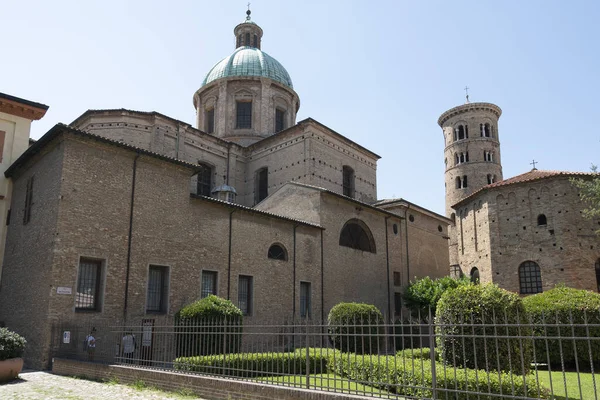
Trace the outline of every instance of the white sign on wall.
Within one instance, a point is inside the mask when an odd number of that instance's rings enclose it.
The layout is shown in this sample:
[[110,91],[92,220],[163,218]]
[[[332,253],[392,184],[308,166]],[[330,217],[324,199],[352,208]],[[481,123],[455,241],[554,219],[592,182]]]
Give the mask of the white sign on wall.
[[72,288],[70,287],[57,287],[56,292],[58,294],[71,295],[72,293]]
[[64,331],[63,334],[63,343],[67,344],[70,343],[70,331]]

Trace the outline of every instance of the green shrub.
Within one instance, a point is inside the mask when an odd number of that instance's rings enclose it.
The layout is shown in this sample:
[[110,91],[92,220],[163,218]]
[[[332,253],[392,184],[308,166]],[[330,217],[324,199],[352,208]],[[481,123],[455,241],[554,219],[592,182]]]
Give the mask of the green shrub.
[[[416,398],[433,398],[433,392],[432,365],[430,361],[417,358],[386,356],[373,357],[350,354],[343,354],[337,358],[330,357],[328,367],[330,371],[354,381],[365,382],[372,386],[404,396],[412,396]],[[440,363],[435,363],[436,375],[436,398],[442,399],[465,400],[469,399],[492,400],[503,398],[500,394],[509,396],[546,399],[550,398],[548,391],[539,385],[534,375],[520,376],[510,374],[460,368],[455,369]]]
[[[430,348],[424,347],[425,348],[407,349],[396,352],[396,357],[403,357],[416,359],[431,360]],[[436,361],[441,361],[441,356],[437,347],[434,351]]]
[[175,316],[177,348],[177,355],[185,357],[203,355],[229,353],[238,353],[241,342],[243,313],[231,301],[210,295],[205,298],[184,306]]
[[378,353],[383,337],[383,317],[380,311],[373,305],[361,303],[339,303],[332,308],[328,316],[328,329],[330,340],[335,348],[344,352],[363,353]]
[[427,318],[431,309],[431,315],[435,316],[437,304],[443,293],[448,290],[453,289],[459,286],[469,285],[472,283],[466,278],[455,279],[450,277],[444,277],[436,279],[432,279],[429,277],[425,277],[411,282],[410,282],[403,294],[404,305],[410,310],[413,316],[422,320]]
[[[275,375],[291,375],[306,374],[306,348],[290,352],[268,353],[243,353],[177,358],[174,363],[174,369],[182,371],[190,371],[240,377],[253,377]],[[325,348],[309,348],[308,361],[309,374],[319,374],[326,373],[329,356],[335,359],[340,355],[339,351]]]
[[[436,315],[436,326],[437,342],[443,361],[451,366],[479,369],[503,371],[523,374],[528,373],[532,359],[532,345],[531,340],[517,338],[520,336],[531,336],[523,303],[519,296],[491,284],[477,285],[460,286],[444,293],[438,303]],[[523,326],[507,326],[511,324],[523,324]]]
[[[600,338],[600,294],[584,290],[562,287],[555,288],[546,292],[529,296],[523,299],[525,309],[534,327],[534,335],[542,337],[554,337],[559,336],[568,338],[577,337]],[[574,366],[577,356],[577,363],[582,367],[590,367],[590,352],[595,365],[600,368],[600,340],[575,340],[577,350],[575,353],[573,339],[549,339],[540,338],[535,340],[535,361],[541,363],[549,363],[556,366],[561,366],[561,357],[566,366]],[[563,328],[544,326],[544,324],[564,324]],[[597,324],[591,327],[579,326],[571,327],[571,323],[575,325]]]
[[5,328],[0,328],[0,361],[1,361],[13,358],[18,358],[22,357],[25,347],[26,341],[23,337],[16,333]]

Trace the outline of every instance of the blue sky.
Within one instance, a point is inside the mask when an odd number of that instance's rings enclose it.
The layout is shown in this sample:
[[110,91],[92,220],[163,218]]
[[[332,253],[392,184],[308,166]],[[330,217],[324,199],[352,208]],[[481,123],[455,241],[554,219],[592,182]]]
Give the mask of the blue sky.
[[[264,29],[263,50],[278,59],[290,73],[301,102],[298,121],[310,116],[382,156],[378,166],[378,198],[402,197],[439,213],[444,213],[444,186],[443,137],[436,120],[445,110],[464,103],[464,86],[469,85],[471,101],[493,102],[503,109],[499,127],[504,178],[528,171],[533,158],[541,169],[587,171],[592,163],[599,163],[600,129],[597,130],[600,101],[600,1],[370,1],[306,1],[298,2],[255,0],[251,6],[253,19]],[[234,50],[233,27],[245,18],[246,1],[59,1],[3,1],[0,19],[4,34],[0,67],[0,91],[51,106],[45,117],[32,125],[32,137],[38,138],[58,122],[70,123],[87,109],[120,108],[157,112],[194,124],[192,97],[209,68]]]

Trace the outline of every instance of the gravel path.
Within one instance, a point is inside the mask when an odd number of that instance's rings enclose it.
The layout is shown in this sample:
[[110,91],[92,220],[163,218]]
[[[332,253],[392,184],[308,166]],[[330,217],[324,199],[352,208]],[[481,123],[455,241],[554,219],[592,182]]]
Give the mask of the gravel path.
[[19,375],[19,379],[0,385],[0,400],[43,400],[47,399],[66,400],[90,400],[109,399],[116,400],[121,399],[144,400],[173,399],[190,400],[199,398],[191,396],[183,396],[177,394],[148,389],[137,389],[130,386],[108,383],[103,383],[55,375],[48,372],[38,371],[24,371]]

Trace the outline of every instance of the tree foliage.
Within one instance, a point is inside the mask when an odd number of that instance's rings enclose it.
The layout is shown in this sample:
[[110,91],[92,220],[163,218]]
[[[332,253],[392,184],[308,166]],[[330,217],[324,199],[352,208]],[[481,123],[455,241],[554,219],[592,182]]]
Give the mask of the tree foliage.
[[[571,182],[579,191],[580,197],[586,207],[583,210],[584,217],[590,219],[600,217],[600,174],[598,171],[597,166],[593,165],[591,168],[592,172],[597,175],[590,178],[571,178]],[[595,232],[600,235],[600,230]]]
[[435,279],[426,277],[410,282],[403,295],[404,305],[410,309],[413,316],[418,317],[418,316],[425,317],[429,315],[430,308],[432,315],[435,315],[437,304],[443,293],[450,289],[453,289],[462,286],[471,284],[468,278],[463,278],[455,279],[450,277],[446,277]]

